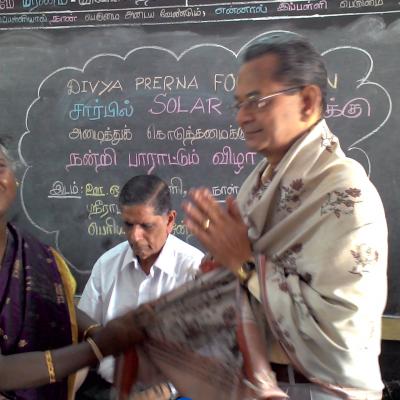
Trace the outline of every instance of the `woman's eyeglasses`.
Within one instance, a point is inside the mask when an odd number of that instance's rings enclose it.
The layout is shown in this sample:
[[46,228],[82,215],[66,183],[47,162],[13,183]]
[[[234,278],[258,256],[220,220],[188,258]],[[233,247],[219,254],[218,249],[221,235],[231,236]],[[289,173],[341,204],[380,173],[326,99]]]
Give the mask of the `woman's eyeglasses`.
[[256,97],[258,96],[251,97],[241,102],[237,102],[231,107],[237,112],[242,109],[252,112],[256,112],[262,109],[267,106],[271,99],[282,94],[298,91],[304,88],[302,86],[296,86],[298,87],[293,87],[282,90],[263,97]]

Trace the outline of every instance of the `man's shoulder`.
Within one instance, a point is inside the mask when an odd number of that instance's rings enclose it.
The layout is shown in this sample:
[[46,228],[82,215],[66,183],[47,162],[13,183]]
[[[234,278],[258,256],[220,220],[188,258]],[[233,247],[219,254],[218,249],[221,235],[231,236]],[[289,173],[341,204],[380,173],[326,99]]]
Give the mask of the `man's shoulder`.
[[171,234],[168,239],[169,240],[169,244],[175,253],[180,254],[187,257],[195,258],[199,258],[201,259],[204,255],[204,253],[200,250],[192,245],[191,245],[175,236]]
[[124,258],[126,254],[130,249],[130,247],[128,241],[123,241],[125,242],[120,243],[108,250],[100,256],[96,262],[96,265],[108,265],[117,264],[120,260]]

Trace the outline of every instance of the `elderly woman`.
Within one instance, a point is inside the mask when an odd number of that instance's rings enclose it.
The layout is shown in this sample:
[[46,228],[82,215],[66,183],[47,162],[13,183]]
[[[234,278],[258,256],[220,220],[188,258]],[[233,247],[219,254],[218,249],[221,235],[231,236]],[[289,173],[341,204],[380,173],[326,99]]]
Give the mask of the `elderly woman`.
[[[92,324],[90,319],[82,313],[77,313],[73,304],[75,283],[63,259],[54,249],[43,244],[31,236],[23,234],[15,227],[7,221],[7,213],[16,197],[16,181],[13,168],[14,164],[3,144],[0,141],[0,342],[0,398],[37,400],[52,399],[71,399],[73,395],[73,372],[83,367],[96,364],[106,355],[117,354],[139,340],[141,336],[135,329],[132,315],[127,315],[113,321],[103,328]],[[78,339],[86,339],[78,344]]]

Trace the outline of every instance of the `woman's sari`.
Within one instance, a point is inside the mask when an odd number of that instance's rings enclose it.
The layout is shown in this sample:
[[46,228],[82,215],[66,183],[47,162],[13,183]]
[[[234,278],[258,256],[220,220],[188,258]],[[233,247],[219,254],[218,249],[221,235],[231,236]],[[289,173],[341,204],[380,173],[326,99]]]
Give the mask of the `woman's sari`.
[[[52,248],[41,243],[30,235],[23,235],[12,225],[8,224],[6,251],[0,271],[0,348],[3,356],[28,352],[50,350],[69,345],[77,341],[77,329],[73,298],[75,283],[64,261]],[[72,393],[73,376],[59,382],[32,389],[16,390],[3,393],[8,399],[29,400],[61,400],[71,398],[68,393]],[[27,374],[27,370],[20,373]]]

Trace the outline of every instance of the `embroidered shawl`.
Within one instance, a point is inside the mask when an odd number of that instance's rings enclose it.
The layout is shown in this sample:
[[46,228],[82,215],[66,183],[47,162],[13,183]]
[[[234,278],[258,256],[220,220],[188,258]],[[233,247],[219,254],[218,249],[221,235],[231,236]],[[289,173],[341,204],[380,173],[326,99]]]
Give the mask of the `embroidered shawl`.
[[[65,263],[59,255],[49,247],[44,245],[34,238],[26,234],[22,235],[16,228],[8,224],[8,237],[6,250],[0,272],[0,346],[2,355],[8,355],[34,351],[42,351],[54,349],[71,344],[77,340],[77,328],[73,304],[73,296],[75,289],[75,283]],[[11,399],[32,400],[55,399],[62,400],[72,397],[72,378],[34,389],[18,390],[5,393],[6,397]]]
[[266,159],[259,164],[242,185],[237,199],[247,225],[254,252],[263,255],[266,261],[260,265],[258,274],[264,311],[270,328],[279,340],[292,363],[312,381],[333,390],[345,398],[358,399],[380,399],[382,387],[378,359],[380,351],[381,318],[387,295],[386,271],[387,267],[387,227],[381,199],[360,164],[344,155],[337,139],[329,130],[324,120],[320,121],[310,132],[298,140],[289,150],[276,168],[271,179],[262,184],[260,177],[268,165]]

